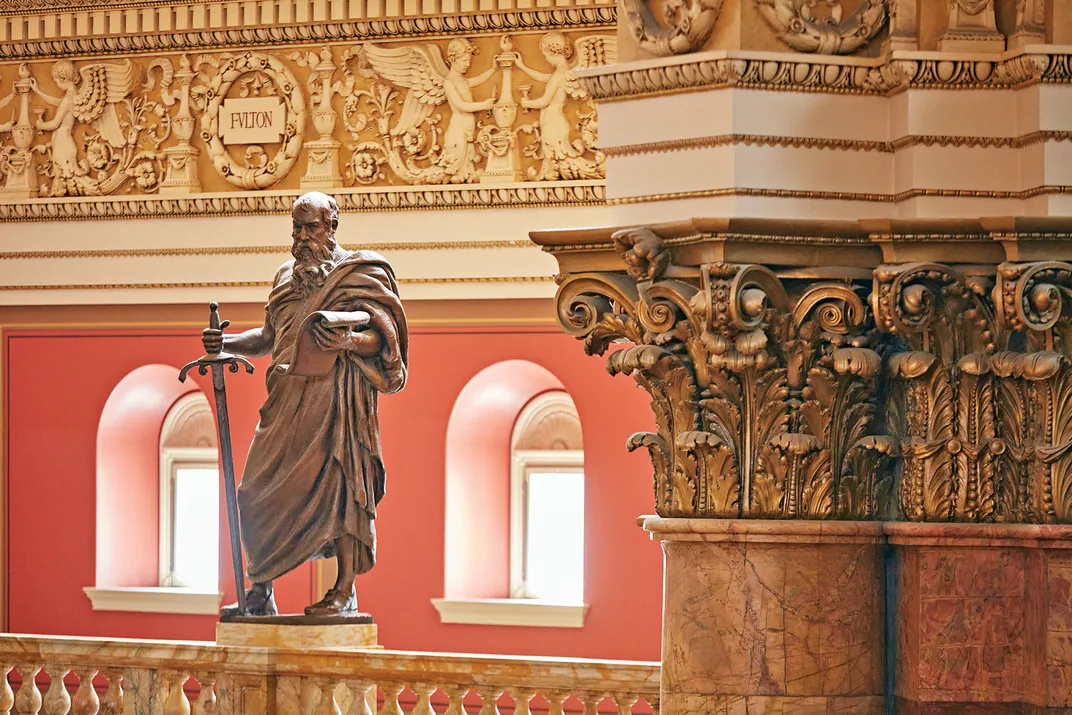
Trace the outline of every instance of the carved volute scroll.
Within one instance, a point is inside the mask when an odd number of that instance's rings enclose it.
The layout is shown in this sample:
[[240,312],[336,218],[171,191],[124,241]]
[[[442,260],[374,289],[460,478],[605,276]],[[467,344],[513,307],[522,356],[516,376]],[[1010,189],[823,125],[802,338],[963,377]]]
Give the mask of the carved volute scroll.
[[[583,246],[534,234],[564,267],[557,298],[560,323],[593,354],[606,354],[610,374],[626,373],[651,394],[657,430],[631,436],[627,448],[647,447],[654,470],[655,508],[661,516],[732,518],[857,519],[892,518],[921,521],[1072,523],[1072,263],[1053,260],[990,262],[988,256],[1045,257],[1062,255],[1072,220],[1045,219],[1045,231],[992,231],[982,226],[965,233],[964,223],[952,222],[945,235],[924,221],[917,233],[882,237],[859,228],[859,237],[882,246],[882,253],[856,255],[843,268],[818,262],[786,267],[771,246],[780,240],[818,247],[851,239],[853,223],[835,228],[837,237],[784,237],[789,222],[769,222],[781,233],[751,228],[739,235],[675,224],[619,231],[608,242]],[[768,265],[725,262],[730,253],[773,261]],[[969,254],[984,262],[967,265],[939,262]],[[620,262],[620,270],[606,270],[612,252]],[[936,262],[916,260],[930,253]]]
[[801,3],[793,0],[754,0],[757,8],[785,44],[796,51],[823,54],[852,54],[866,45],[884,28],[889,15],[888,0],[861,0],[858,8],[847,17],[843,17],[844,9],[840,0],[824,0],[828,15],[822,18],[815,12],[820,0],[805,0]]
[[894,442],[875,431],[875,393],[880,360],[873,348],[874,327],[856,284],[817,283],[793,295],[770,269],[755,264],[703,263],[696,277],[670,278],[670,252],[658,236],[643,227],[614,234],[615,248],[626,266],[626,275],[582,273],[564,278],[558,293],[559,317],[568,332],[584,339],[587,353],[604,355],[612,341],[622,339],[634,343],[607,356],[608,371],[629,375],[652,395],[657,431],[632,435],[628,449],[647,448],[655,471],[656,512],[664,516],[799,518],[870,518],[876,514],[885,485],[879,477],[883,465],[895,452]]

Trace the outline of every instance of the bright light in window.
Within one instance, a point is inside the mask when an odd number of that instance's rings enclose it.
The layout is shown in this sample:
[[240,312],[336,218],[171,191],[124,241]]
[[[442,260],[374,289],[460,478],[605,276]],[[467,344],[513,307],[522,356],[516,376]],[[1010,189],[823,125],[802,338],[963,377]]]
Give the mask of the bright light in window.
[[174,584],[213,592],[218,588],[219,546],[218,469],[177,467],[173,483],[172,563]]
[[584,483],[583,472],[529,472],[526,512],[525,565],[525,584],[528,597],[563,603],[583,603],[584,527]]

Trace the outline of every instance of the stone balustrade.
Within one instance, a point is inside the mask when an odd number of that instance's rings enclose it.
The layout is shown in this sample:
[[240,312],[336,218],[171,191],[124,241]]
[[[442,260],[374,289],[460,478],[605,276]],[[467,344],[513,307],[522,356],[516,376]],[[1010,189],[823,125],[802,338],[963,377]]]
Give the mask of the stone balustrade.
[[374,649],[285,651],[190,642],[92,639],[13,635],[0,637],[0,672],[7,674],[0,685],[0,712],[22,715],[180,715],[294,713],[305,715],[422,715],[479,713],[483,715],[582,712],[586,714],[659,712],[659,663],[399,652]]

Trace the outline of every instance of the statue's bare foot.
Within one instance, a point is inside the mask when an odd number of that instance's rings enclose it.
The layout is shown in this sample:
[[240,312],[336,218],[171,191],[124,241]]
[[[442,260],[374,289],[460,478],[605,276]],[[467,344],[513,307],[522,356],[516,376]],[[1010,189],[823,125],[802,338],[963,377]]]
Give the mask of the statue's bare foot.
[[333,588],[328,590],[323,599],[305,608],[305,615],[331,615],[351,613],[357,613],[357,602],[355,590],[351,587],[348,591],[343,591]]
[[[279,615],[274,598],[274,591],[270,585],[254,583],[246,594],[246,615],[255,616],[270,616]],[[239,615],[238,603],[222,607],[220,612],[222,617],[231,617]]]

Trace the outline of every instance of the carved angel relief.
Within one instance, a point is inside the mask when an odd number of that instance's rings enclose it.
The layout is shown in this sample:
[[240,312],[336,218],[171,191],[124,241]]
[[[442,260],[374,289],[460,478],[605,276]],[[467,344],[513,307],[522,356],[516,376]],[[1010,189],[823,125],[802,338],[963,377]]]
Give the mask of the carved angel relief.
[[[508,36],[500,39],[500,50],[489,68],[470,78],[469,74],[477,49],[470,41],[458,38],[449,42],[445,59],[436,45],[389,48],[367,43],[346,59],[355,58],[358,74],[375,79],[368,90],[356,88],[356,78],[348,68],[346,114],[347,127],[355,141],[349,176],[358,183],[370,183],[383,176],[379,168],[383,165],[408,184],[430,184],[471,182],[494,183],[540,180],[604,178],[603,157],[595,148],[596,130],[594,105],[571,75],[574,68],[615,61],[615,43],[612,37],[592,36],[577,39],[572,50],[561,33],[551,32],[540,39],[540,50],[552,71],[545,72],[528,67]],[[514,68],[545,85],[542,97],[530,98],[531,86],[517,86],[520,98],[514,96]],[[581,103],[577,111],[580,137],[573,137],[565,109],[570,99]],[[474,100],[473,90],[495,79],[499,79],[490,99]],[[541,160],[540,168],[522,171],[521,155]],[[537,120],[525,123],[525,114],[534,109],[540,110]],[[402,92],[401,111],[395,109]]]
[[[755,0],[758,10],[786,44],[794,50],[820,54],[850,54],[863,47],[880,32],[887,20],[889,14],[886,0],[861,0],[855,11],[845,18],[842,0]],[[815,11],[820,3],[826,6],[825,18]]]
[[444,46],[428,43],[367,44],[339,51],[327,45],[314,52],[228,52],[134,60],[78,63],[63,59],[51,65],[22,64],[6,95],[0,94],[0,110],[11,106],[10,121],[0,123],[0,195],[9,198],[84,196],[124,193],[198,193],[209,180],[219,192],[222,179],[237,189],[254,190],[276,187],[304,162],[305,174],[286,185],[325,189],[348,185],[496,183],[604,178],[604,157],[596,148],[595,106],[573,77],[573,69],[615,61],[615,38],[601,35],[575,37],[553,32],[525,37],[524,43],[539,60],[524,60],[510,36],[499,38],[499,50],[477,73],[470,70],[479,56],[475,42],[457,37]]

